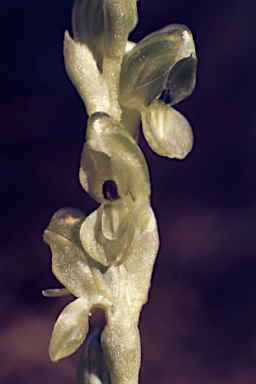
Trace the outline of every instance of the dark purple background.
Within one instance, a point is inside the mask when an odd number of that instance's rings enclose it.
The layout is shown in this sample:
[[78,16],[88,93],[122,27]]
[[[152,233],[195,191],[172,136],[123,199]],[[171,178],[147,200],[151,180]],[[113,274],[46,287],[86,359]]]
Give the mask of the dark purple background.
[[[213,1],[197,0],[139,0],[140,23],[132,35],[134,42],[153,31],[173,22],[184,23],[193,30],[199,59],[197,88],[192,96],[177,106],[191,121],[195,135],[195,147],[185,161],[168,160],[153,154],[142,139],[142,146],[149,163],[152,181],[152,203],[159,221],[161,247],[155,269],[149,303],[144,309],[141,317],[142,355],[141,384],[256,384],[256,115],[255,79],[256,57],[255,41],[256,31],[256,0]],[[78,169],[85,128],[85,113],[82,103],[64,72],[62,53],[63,30],[70,29],[71,0],[0,0],[1,53],[0,66],[0,123],[1,230],[0,265],[1,304],[0,321],[0,384],[74,384],[79,352],[69,358],[54,364],[48,358],[48,345],[52,328],[57,315],[70,298],[46,299],[41,296],[40,290],[58,285],[50,270],[50,253],[41,236],[53,212],[63,206],[72,206],[90,212],[97,204],[83,192],[78,182]],[[92,326],[97,325],[101,315],[92,316]]]

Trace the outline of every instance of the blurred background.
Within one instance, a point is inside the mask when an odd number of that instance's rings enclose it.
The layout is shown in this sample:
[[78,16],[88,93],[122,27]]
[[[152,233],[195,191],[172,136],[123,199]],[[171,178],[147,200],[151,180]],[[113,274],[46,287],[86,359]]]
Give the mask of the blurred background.
[[[142,346],[141,384],[256,384],[256,95],[255,68],[256,4],[254,0],[217,0],[213,2],[202,0],[139,0],[138,5],[140,20],[130,39],[137,42],[147,34],[171,23],[183,23],[193,31],[199,60],[197,86],[192,96],[177,106],[192,124],[195,136],[195,144],[192,152],[183,162],[162,158],[152,152],[141,137],[141,144],[150,168],[152,183],[152,203],[159,222],[161,245],[154,272],[149,302],[143,310],[140,323]],[[0,68],[0,165],[1,188],[0,225],[0,384],[75,384],[76,369],[81,351],[57,363],[52,363],[48,355],[48,346],[53,324],[62,309],[72,297],[47,299],[40,294],[42,289],[60,286],[50,271],[50,250],[42,241],[42,233],[54,212],[60,207],[71,206],[89,213],[98,206],[81,188],[78,181],[78,170],[85,129],[86,115],[82,102],[65,73],[62,54],[63,30],[71,30],[71,12],[73,0],[0,0],[1,53]],[[91,318],[91,328],[103,322],[101,313],[97,312]]]

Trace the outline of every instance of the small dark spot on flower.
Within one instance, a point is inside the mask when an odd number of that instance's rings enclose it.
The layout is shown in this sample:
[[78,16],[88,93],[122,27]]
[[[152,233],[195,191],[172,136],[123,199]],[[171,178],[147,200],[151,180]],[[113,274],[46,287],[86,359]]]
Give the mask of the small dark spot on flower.
[[175,90],[172,84],[167,84],[165,88],[161,94],[159,98],[159,100],[160,100],[166,104],[172,103],[171,102],[174,98],[175,94]]
[[121,197],[118,194],[117,186],[115,182],[112,180],[107,180],[103,185],[103,194],[105,199],[108,200],[112,201],[117,199]]

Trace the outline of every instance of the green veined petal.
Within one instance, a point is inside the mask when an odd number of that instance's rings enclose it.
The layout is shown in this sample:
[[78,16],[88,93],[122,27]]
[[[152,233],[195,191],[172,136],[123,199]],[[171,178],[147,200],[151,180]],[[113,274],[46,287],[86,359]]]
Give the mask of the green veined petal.
[[97,60],[97,51],[102,51],[104,43],[104,23],[103,0],[76,0],[74,3],[72,13],[72,29],[75,41],[86,44],[93,54],[95,59]]

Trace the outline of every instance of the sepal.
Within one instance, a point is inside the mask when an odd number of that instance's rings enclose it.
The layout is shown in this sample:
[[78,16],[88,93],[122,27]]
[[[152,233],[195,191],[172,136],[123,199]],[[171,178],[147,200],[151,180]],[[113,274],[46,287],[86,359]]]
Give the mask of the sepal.
[[87,294],[89,296],[99,293],[96,286],[89,266],[88,265],[88,256],[84,250],[80,238],[80,228],[85,218],[85,214],[77,209],[69,208],[64,208],[57,211],[53,216],[49,225],[44,232],[44,241],[50,246],[52,253],[52,269],[54,274],[57,278],[67,289],[72,294],[77,297]]
[[171,96],[170,105],[175,105],[189,96],[190,96],[194,89],[196,84],[196,79],[197,59],[193,53],[190,56],[179,61],[175,64],[170,72],[167,82],[166,88],[171,90],[172,94]]
[[163,91],[167,83],[170,74],[174,66],[180,61],[191,56],[195,58],[195,49],[192,35],[189,29],[183,25],[173,24],[162,29],[147,36],[134,47],[131,52],[126,55],[123,61],[120,80],[120,92],[119,101],[121,105],[131,109],[135,109],[139,110],[148,105]]

